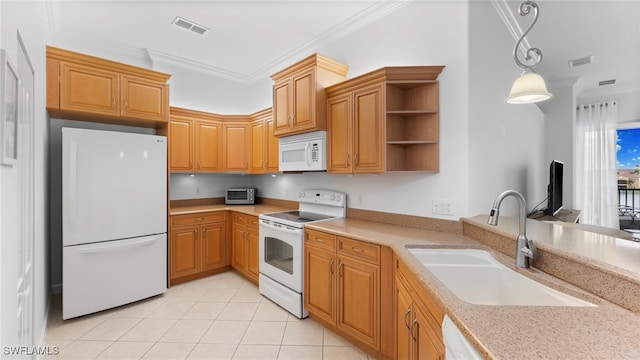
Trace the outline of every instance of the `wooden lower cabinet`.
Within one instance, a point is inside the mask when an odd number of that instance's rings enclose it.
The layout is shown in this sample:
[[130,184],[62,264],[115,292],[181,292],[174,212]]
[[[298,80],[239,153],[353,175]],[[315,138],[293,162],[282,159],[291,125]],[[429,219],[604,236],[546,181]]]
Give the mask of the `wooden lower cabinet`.
[[395,287],[395,300],[394,323],[396,338],[395,359],[428,360],[445,358],[445,351],[441,329],[443,315],[441,311],[434,303],[432,299],[423,289],[411,285],[413,280],[407,271],[402,271],[402,266],[398,265],[396,270]]
[[258,285],[259,269],[259,242],[258,217],[233,212],[231,244],[232,242],[232,260],[231,264],[233,268],[245,277],[254,283]]
[[391,249],[381,246],[308,229],[305,232],[305,282],[304,295],[305,307],[309,312],[311,317],[378,358],[393,358],[392,322],[392,276],[380,276],[385,272],[392,274]]
[[227,228],[227,212],[209,212],[205,213],[182,215],[175,215],[170,217],[169,251],[169,285],[187,281],[225,271],[229,269],[229,258]]
[[378,349],[379,339],[379,296],[379,265],[368,264],[342,255],[338,259],[338,289],[337,298],[339,302],[338,309],[337,327],[348,333],[352,336]]

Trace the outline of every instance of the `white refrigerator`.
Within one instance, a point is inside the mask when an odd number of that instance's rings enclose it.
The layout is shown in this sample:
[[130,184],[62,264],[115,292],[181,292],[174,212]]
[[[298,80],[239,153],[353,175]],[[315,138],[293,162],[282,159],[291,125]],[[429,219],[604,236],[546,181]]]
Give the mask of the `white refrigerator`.
[[63,128],[62,174],[63,240],[63,320],[115,307],[163,293],[166,289],[167,257],[167,139],[163,136],[70,128]]

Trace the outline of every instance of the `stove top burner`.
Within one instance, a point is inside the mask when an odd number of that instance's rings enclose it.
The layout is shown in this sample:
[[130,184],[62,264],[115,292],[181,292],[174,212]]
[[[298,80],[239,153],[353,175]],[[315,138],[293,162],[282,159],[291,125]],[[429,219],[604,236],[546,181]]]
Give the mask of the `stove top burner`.
[[292,211],[276,213],[265,214],[264,216],[272,218],[280,219],[290,221],[301,224],[309,222],[330,219],[335,217],[326,215],[308,212],[301,211],[295,210],[297,211]]

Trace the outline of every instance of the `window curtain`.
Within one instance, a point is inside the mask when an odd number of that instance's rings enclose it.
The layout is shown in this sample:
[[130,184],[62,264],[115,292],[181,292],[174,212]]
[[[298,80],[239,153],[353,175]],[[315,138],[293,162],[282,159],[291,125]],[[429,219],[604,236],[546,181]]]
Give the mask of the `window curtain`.
[[615,101],[603,103],[577,106],[575,153],[576,157],[575,180],[575,206],[582,211],[579,221],[582,223],[619,229],[618,208],[616,150],[616,137],[617,105]]

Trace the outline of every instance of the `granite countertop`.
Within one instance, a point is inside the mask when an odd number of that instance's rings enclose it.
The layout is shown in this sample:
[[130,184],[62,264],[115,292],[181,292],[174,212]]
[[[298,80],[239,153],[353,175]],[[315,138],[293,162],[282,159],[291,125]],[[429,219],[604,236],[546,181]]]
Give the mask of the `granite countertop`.
[[[524,269],[515,267],[513,258],[482,244],[469,236],[358,219],[344,218],[310,223],[306,227],[390,247],[394,252],[411,270],[418,280],[482,355],[487,358],[524,359],[538,358],[587,359],[640,359],[640,314],[626,309],[534,268]],[[487,251],[506,266],[543,284],[592,303],[598,307],[504,306],[476,305],[461,301],[407,250],[407,247],[438,247],[479,248]],[[621,275],[640,284],[640,244],[607,236],[530,220],[527,224],[529,237],[535,240],[541,250],[559,253],[565,257],[592,265],[599,269]],[[251,215],[292,210],[291,208],[271,205],[205,205],[170,208],[169,215],[231,210]],[[502,217],[498,228],[486,225],[486,214],[460,221],[510,238],[519,231],[517,219]]]
[[[416,277],[433,296],[445,312],[476,347],[482,355],[488,358],[524,359],[541,358],[584,359],[588,358],[611,359],[640,359],[640,315],[603,299],[534,268],[522,269],[515,267],[513,258],[487,247],[467,236],[346,218],[318,222],[305,225],[309,228],[371,242],[390,247],[395,253],[413,272]],[[480,248],[488,251],[505,265],[520,273],[548,286],[597,305],[597,307],[506,306],[473,305],[460,300],[408,252],[407,246],[432,247],[451,247]],[[505,232],[511,234],[508,226]]]
[[215,211],[233,211],[256,216],[261,214],[279,212],[294,210],[298,208],[290,208],[272,205],[259,204],[251,205],[233,205],[219,204],[217,205],[184,206],[171,208],[168,210],[170,216],[177,215],[181,215]]

